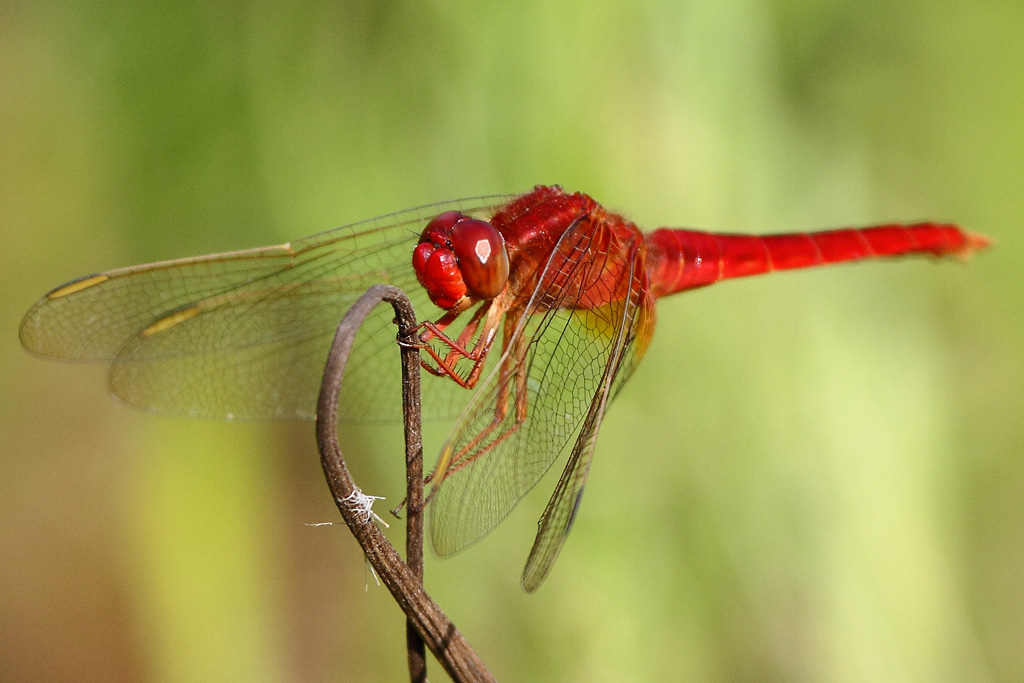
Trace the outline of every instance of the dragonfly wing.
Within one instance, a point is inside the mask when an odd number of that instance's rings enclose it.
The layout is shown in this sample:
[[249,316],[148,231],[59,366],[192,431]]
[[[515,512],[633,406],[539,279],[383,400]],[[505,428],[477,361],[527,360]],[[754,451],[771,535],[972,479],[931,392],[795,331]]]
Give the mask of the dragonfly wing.
[[549,573],[570,531],[581,501],[601,422],[610,402],[629,378],[646,349],[652,334],[655,319],[654,298],[637,288],[634,295],[621,305],[614,344],[608,357],[601,383],[592,400],[583,424],[558,483],[538,523],[538,532],[520,580],[527,593],[536,590]]
[[[21,341],[30,351],[51,357],[112,362],[110,382],[115,393],[132,404],[159,411],[217,418],[312,418],[330,339],[343,313],[370,285],[387,282],[406,290],[420,316],[436,310],[416,280],[411,264],[411,253],[424,224],[443,210],[458,209],[474,215],[489,216],[505,198],[490,197],[427,206],[340,228],[283,245],[124,268],[84,278],[54,290],[31,309],[21,325]],[[393,313],[381,307],[358,335],[343,391],[341,415],[349,419],[389,419],[401,414]],[[425,382],[424,403],[431,415],[456,414],[466,397],[453,382]]]
[[[489,533],[539,480],[569,443],[586,428],[586,419],[597,393],[606,393],[618,368],[624,347],[629,347],[638,323],[633,317],[642,291],[639,278],[626,284],[631,294],[616,301],[617,292],[603,292],[610,304],[587,308],[560,308],[559,302],[579,299],[584,291],[602,295],[589,288],[611,288],[598,278],[601,256],[570,260],[550,257],[536,292],[514,330],[505,329],[504,352],[499,367],[492,371],[458,421],[441,453],[446,472],[433,491],[430,507],[432,543],[441,556],[457,552]],[[563,236],[559,249],[589,253],[591,245],[607,243],[577,224]],[[620,251],[603,256],[639,261],[636,245],[611,245]]]

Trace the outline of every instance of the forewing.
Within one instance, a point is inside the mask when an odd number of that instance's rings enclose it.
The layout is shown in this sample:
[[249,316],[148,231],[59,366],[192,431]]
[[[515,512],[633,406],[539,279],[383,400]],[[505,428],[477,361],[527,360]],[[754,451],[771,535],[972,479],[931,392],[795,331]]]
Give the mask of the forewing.
[[[412,250],[425,223],[442,211],[456,209],[487,218],[507,197],[488,197],[422,207],[347,226],[279,246],[163,262],[110,271],[64,285],[40,300],[27,314],[21,326],[21,342],[32,352],[59,358],[112,362],[110,381],[114,392],[131,404],[163,412],[218,418],[313,418],[320,381],[333,332],[345,311],[368,287],[381,282],[397,285],[409,295],[419,316],[433,317],[440,313],[426,297],[411,267]],[[341,401],[341,417],[349,419],[390,419],[400,414],[400,385],[392,310],[380,306],[359,333],[347,371]],[[455,414],[467,400],[454,381],[424,382],[424,406],[429,416]]]
[[[565,233],[557,251],[579,255],[576,259],[563,259],[554,255],[548,262],[538,288],[520,321],[507,341],[500,365],[490,375],[459,420],[441,454],[446,473],[434,492],[430,506],[432,543],[439,554],[446,555],[462,549],[492,530],[536,483],[583,427],[596,395],[608,379],[609,364],[617,365],[623,349],[623,334],[629,337],[630,311],[635,311],[636,302],[623,300],[592,308],[562,308],[558,304],[578,299],[586,288],[605,288],[605,298],[614,299],[612,287],[596,278],[606,259],[637,259],[636,245],[616,244],[595,255],[596,244],[606,244],[601,235],[589,234],[581,222]],[[635,288],[628,282],[627,292]]]

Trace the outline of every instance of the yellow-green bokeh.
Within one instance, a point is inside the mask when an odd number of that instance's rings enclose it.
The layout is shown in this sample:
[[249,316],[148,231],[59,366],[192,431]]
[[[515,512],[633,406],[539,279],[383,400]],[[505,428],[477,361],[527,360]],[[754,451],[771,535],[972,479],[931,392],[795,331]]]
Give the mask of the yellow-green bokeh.
[[[1024,679],[1024,278],[1021,219],[1024,214],[1024,5],[1018,3],[776,1],[431,3],[363,2],[121,5],[110,3],[9,3],[0,9],[0,383],[0,678],[7,680],[398,680],[405,674],[402,614],[372,580],[345,529],[303,525],[336,519],[319,471],[310,425],[219,424],[135,413],[108,397],[100,369],[32,359],[16,343],[19,317],[47,289],[78,275],[133,263],[274,243],[408,206],[553,183],[584,191],[641,223],[760,233],[925,218],[953,220],[992,237],[997,246],[967,263],[878,263],[738,281],[660,302],[654,341],[638,371],[608,414],[575,530],[546,585],[524,596],[517,583],[551,479],[488,539],[452,560],[427,559],[427,586],[501,680],[995,681]],[[401,498],[400,430],[359,427],[345,434],[348,456],[365,491]],[[444,424],[428,428],[428,453],[444,439]]]

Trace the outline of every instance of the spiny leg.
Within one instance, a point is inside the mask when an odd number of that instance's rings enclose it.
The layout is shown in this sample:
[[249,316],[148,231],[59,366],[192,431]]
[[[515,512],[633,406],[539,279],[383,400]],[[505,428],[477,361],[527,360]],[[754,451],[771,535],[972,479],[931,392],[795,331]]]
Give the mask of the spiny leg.
[[[494,415],[490,423],[454,456],[450,450],[443,453],[434,470],[427,480],[436,482],[430,493],[431,498],[438,486],[446,477],[461,469],[499,445],[514,434],[527,419],[529,402],[527,397],[528,365],[526,358],[530,341],[524,336],[519,334],[512,342],[511,352],[506,354],[503,350],[494,403]],[[504,424],[511,408],[515,410],[514,421],[493,442],[478,450],[478,446]],[[512,336],[520,316],[510,314],[506,317],[504,343]],[[510,408],[508,395],[515,381],[515,405]]]
[[[420,338],[425,343],[420,348],[426,352],[436,365],[432,365],[425,361],[420,361],[423,368],[437,376],[448,377],[464,388],[470,389],[475,386],[481,374],[486,358],[496,336],[501,316],[501,307],[495,299],[482,304],[457,338],[453,340],[443,331],[453,321],[458,314],[448,313],[436,322],[426,322],[421,325],[426,330]],[[473,364],[464,379],[458,372],[457,367],[462,359],[470,360]],[[428,342],[436,338],[450,350],[442,357]],[[479,337],[471,350],[467,348],[479,328]]]

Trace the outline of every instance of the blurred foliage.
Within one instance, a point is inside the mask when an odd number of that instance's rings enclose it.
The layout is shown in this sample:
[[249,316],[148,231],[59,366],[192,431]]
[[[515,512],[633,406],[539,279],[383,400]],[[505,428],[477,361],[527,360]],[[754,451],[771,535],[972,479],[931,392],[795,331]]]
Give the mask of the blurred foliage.
[[[310,425],[215,424],[135,413],[107,398],[100,369],[40,362],[17,347],[16,325],[36,297],[72,276],[132,263],[271,243],[425,202],[560,183],[627,212],[641,224],[765,232],[931,217],[954,220],[995,238],[996,247],[965,265],[912,261],[787,274],[726,284],[661,303],[653,347],[605,422],[585,502],[556,570],[536,596],[522,595],[517,580],[552,480],[546,480],[491,538],[452,560],[428,559],[427,587],[503,680],[983,681],[1024,679],[1024,427],[1024,329],[1021,179],[1024,175],[1024,5],[1018,2],[775,0],[472,4],[363,1],[229,4],[6,3],[0,7],[0,212],[3,228],[0,381],[0,680],[401,680],[405,664],[401,613],[372,581],[345,530],[302,525],[336,518],[320,476]],[[348,454],[365,491],[401,498],[398,426],[346,431]],[[439,446],[446,425],[432,426],[427,450]]]

